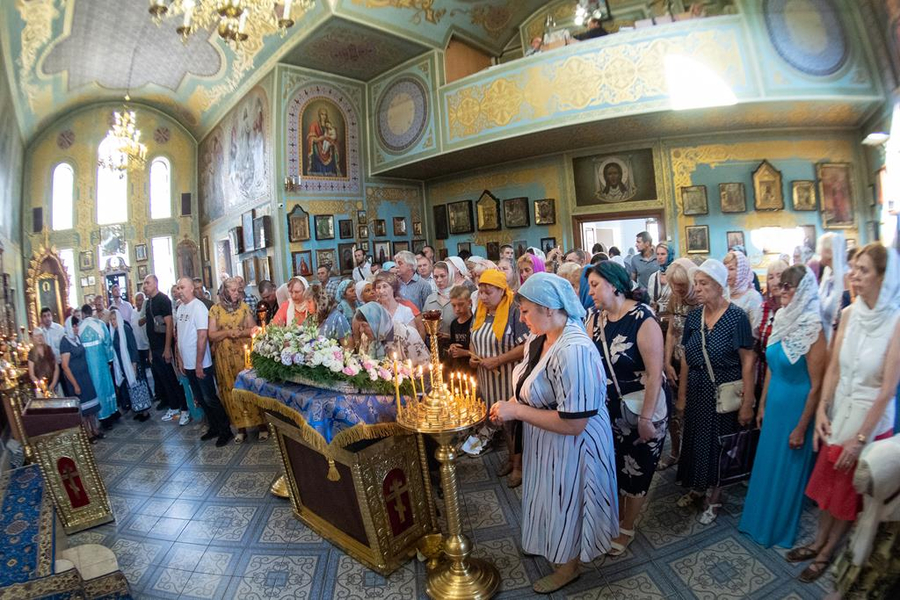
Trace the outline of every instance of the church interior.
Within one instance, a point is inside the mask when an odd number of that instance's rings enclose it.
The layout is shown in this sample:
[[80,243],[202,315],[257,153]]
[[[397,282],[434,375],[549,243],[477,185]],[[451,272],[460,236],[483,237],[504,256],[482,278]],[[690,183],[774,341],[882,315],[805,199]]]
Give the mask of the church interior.
[[[506,245],[516,254],[617,247],[630,256],[641,231],[697,264],[739,248],[763,285],[771,262],[816,256],[819,236],[834,231],[850,250],[875,242],[896,247],[900,207],[900,115],[900,0],[9,0],[0,6],[0,332],[3,341],[0,482],[0,598],[348,599],[539,598],[537,584],[558,566],[523,549],[523,488],[496,474],[510,458],[502,443],[475,457],[459,450],[473,409],[486,416],[475,387],[444,386],[441,364],[404,379],[387,357],[378,398],[359,408],[334,408],[354,395],[316,389],[310,378],[276,387],[259,365],[257,330],[244,341],[241,363],[259,377],[238,376],[231,394],[252,404],[265,421],[203,441],[214,421],[197,399],[198,382],[178,376],[187,409],[124,416],[98,434],[82,424],[87,406],[28,377],[32,336],[45,314],[68,333],[67,317],[84,305],[102,313],[114,287],[126,304],[170,291],[187,277],[212,305],[237,276],[247,298],[263,299],[293,278],[352,289],[359,249],[369,265],[385,265],[400,253],[432,251],[434,262],[467,255],[498,262]],[[626,551],[582,562],[578,578],[548,595],[560,599],[820,599],[834,591],[834,572],[807,584],[797,579],[806,564],[786,561],[789,548],[762,546],[739,530],[747,482],[727,487],[717,520],[706,523],[684,505],[675,467],[656,473]],[[438,433],[423,414],[428,375],[430,398],[454,403],[457,420]],[[815,537],[816,507],[808,498],[799,521],[798,541]],[[400,406],[408,385],[422,393],[422,404]],[[111,353],[115,386],[126,376]],[[181,342],[181,308],[171,308]]]

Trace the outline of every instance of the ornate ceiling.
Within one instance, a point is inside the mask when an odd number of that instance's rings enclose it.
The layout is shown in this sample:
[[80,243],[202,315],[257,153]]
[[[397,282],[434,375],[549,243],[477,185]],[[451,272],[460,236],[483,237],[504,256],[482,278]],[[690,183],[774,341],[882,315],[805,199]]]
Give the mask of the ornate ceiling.
[[497,55],[517,33],[518,25],[542,5],[545,0],[320,0],[285,36],[271,35],[262,40],[251,40],[246,50],[236,54],[214,34],[197,33],[184,45],[170,20],[158,28],[149,17],[147,0],[4,0],[0,9],[0,41],[14,93],[18,122],[26,141],[59,116],[87,103],[121,98],[129,88],[133,99],[168,112],[200,139],[247,91],[280,61],[367,81],[404,61],[433,48],[443,49],[452,34]]

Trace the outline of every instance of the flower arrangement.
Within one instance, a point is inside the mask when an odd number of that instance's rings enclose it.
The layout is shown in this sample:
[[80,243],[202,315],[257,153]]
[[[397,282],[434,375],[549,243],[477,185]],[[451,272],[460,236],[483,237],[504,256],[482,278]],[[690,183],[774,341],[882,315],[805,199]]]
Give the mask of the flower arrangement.
[[[343,391],[358,390],[388,395],[394,394],[394,374],[392,361],[374,359],[363,354],[356,353],[341,346],[337,339],[320,334],[314,318],[308,318],[303,325],[278,326],[268,325],[264,332],[254,337],[250,354],[250,362],[260,376],[271,381],[290,381]],[[409,387],[410,365],[400,365],[398,372],[404,384]]]

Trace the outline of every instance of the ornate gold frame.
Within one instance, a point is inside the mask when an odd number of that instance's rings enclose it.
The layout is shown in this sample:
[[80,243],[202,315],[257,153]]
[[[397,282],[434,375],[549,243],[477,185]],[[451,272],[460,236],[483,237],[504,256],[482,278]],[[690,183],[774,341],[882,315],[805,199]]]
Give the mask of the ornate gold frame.
[[[68,307],[68,295],[62,291],[68,289],[72,275],[68,273],[58,254],[57,249],[45,240],[34,253],[30,261],[26,276],[26,297],[29,328],[36,327],[39,321],[38,290],[40,280],[53,277],[57,279],[60,313],[61,318],[65,313]],[[57,271],[47,270],[43,267],[47,261]]]

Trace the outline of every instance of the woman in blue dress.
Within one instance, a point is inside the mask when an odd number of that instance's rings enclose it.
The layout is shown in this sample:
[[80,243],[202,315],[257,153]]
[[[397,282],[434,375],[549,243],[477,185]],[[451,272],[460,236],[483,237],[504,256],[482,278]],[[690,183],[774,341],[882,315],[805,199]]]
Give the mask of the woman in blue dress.
[[810,424],[814,419],[827,360],[827,348],[820,315],[820,301],[814,273],[805,265],[794,265],[783,272],[780,280],[782,308],[776,313],[766,352],[768,366],[764,390],[757,417],[762,430],[739,529],[764,546],[793,547],[801,515],[805,488],[814,464],[812,437],[814,429]]
[[585,331],[582,321],[585,311],[568,280],[549,273],[535,273],[523,284],[518,293],[521,318],[532,332],[525,344],[525,358],[513,371],[513,399],[494,403],[489,414],[496,424],[517,420],[522,422],[523,462],[522,546],[525,552],[545,557],[555,568],[553,573],[535,582],[533,590],[547,595],[577,579],[579,562],[588,562],[608,551],[619,532],[617,490],[612,431],[605,403],[606,380],[599,353]]
[[308,314],[316,317],[318,325],[318,330],[321,335],[337,340],[346,347],[352,345],[351,335],[352,331],[350,324],[337,304],[334,298],[329,295],[324,287],[319,285],[312,285],[305,292]]
[[72,316],[67,319],[65,327],[65,335],[60,342],[60,355],[62,372],[69,384],[70,388],[80,401],[82,421],[91,442],[105,437],[100,431],[97,416],[100,410],[100,403],[90,375],[85,349],[78,332],[80,320],[77,316]]

